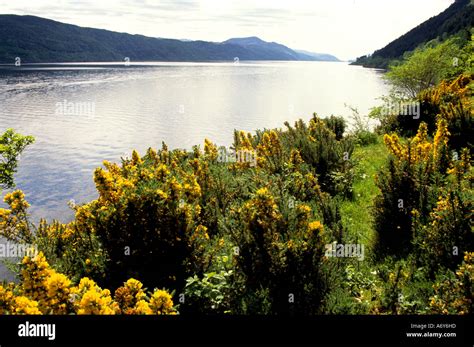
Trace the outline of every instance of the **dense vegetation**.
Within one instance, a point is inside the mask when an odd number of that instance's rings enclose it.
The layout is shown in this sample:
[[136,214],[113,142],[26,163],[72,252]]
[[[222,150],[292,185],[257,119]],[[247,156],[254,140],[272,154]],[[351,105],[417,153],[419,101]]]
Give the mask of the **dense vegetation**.
[[132,61],[234,61],[235,56],[242,60],[269,60],[308,61],[325,60],[333,57],[311,55],[295,51],[283,45],[263,41],[257,38],[233,39],[220,43],[201,41],[184,41],[173,39],[155,38],[90,28],[84,28],[33,16],[0,15],[0,63],[14,64],[16,56],[20,58],[22,63],[84,62],[97,62],[112,61],[123,62],[126,57]]
[[14,174],[16,171],[18,164],[18,158],[26,147],[34,141],[33,137],[29,136],[23,136],[14,132],[12,129],[9,129],[0,136],[0,192],[2,188],[12,188],[14,185]]
[[406,52],[410,52],[432,40],[443,40],[448,37],[458,35],[465,38],[469,38],[469,30],[474,24],[474,7],[471,0],[456,0],[453,4],[440,14],[429,19],[390,43],[385,47],[375,51],[372,55],[359,57],[353,64],[368,67],[382,68],[386,69],[393,60],[400,60]]
[[[411,56],[387,75],[396,90],[384,102],[421,103],[421,112],[415,117],[381,106],[371,114],[380,121],[375,134],[356,116],[356,124],[349,131],[344,120],[334,116],[323,119],[314,114],[307,123],[300,120],[281,129],[269,129],[248,133],[235,130],[232,156],[206,138],[203,147],[195,146],[192,151],[171,150],[164,144],[141,155],[136,152],[116,163],[106,162],[93,173],[99,195],[97,199],[74,207],[75,219],[69,223],[41,221],[38,226],[31,223],[24,194],[18,190],[4,195],[9,209],[0,209],[0,234],[13,242],[35,245],[41,253],[13,265],[19,276],[19,283],[0,285],[0,313],[85,314],[300,314],[467,314],[473,312],[474,266],[474,237],[472,225],[474,170],[472,166],[472,92],[474,76],[467,61],[438,71],[440,77],[410,97],[405,92],[418,85],[418,80],[399,83],[400,71],[426,71],[431,51],[427,49]],[[455,47],[460,56],[472,54],[472,43]],[[16,142],[4,141],[6,153]],[[9,138],[23,139],[10,132]]]

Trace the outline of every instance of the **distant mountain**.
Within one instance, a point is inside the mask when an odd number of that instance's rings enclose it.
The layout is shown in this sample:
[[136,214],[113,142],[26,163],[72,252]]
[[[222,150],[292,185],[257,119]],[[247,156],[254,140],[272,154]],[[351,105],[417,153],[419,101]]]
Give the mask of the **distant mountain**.
[[244,38],[233,38],[223,42],[223,44],[231,44],[240,46],[245,48],[251,51],[255,54],[261,54],[263,53],[268,55],[277,54],[287,58],[284,60],[320,61],[327,60],[332,61],[335,57],[328,55],[323,56],[323,55],[318,56],[318,54],[308,52],[299,50],[293,50],[281,44],[273,42],[268,42],[264,41],[257,37],[246,37]]
[[13,63],[16,57],[20,57],[23,63],[82,62],[124,61],[126,56],[132,61],[190,61],[194,62],[209,61],[234,61],[235,56],[242,60],[288,60],[292,61],[305,60],[311,61],[320,60],[315,57],[297,52],[283,45],[272,42],[266,42],[256,37],[231,39],[220,43],[212,42],[154,38],[144,36],[76,26],[34,16],[0,15],[0,63]]
[[412,51],[417,47],[427,42],[437,38],[443,39],[453,35],[462,35],[470,38],[469,30],[474,26],[474,6],[471,0],[456,0],[451,6],[436,16],[432,17],[381,49],[375,51],[372,55],[359,57],[353,64],[368,67],[386,68],[390,62],[392,60],[401,58],[405,52]]
[[303,50],[294,50],[297,52],[304,55],[312,57],[319,61],[330,61],[339,62],[342,60],[340,60],[336,57],[333,55],[328,54],[324,53],[316,53]]

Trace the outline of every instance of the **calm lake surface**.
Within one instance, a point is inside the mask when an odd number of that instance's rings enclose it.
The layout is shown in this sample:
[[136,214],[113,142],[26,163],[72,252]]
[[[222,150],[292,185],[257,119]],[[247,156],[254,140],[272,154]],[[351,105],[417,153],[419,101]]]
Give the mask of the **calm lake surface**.
[[163,140],[171,148],[190,148],[208,138],[219,145],[230,146],[234,129],[253,131],[257,129],[283,127],[283,121],[308,120],[314,111],[324,118],[332,114],[350,117],[351,112],[344,104],[357,107],[361,114],[367,114],[369,108],[377,104],[377,98],[388,93],[388,88],[382,80],[380,72],[344,63],[322,62],[240,62],[240,64],[212,63],[207,64],[187,63],[160,63],[125,66],[97,64],[40,66],[0,67],[0,133],[10,127],[23,134],[33,135],[37,140],[22,155],[16,181],[17,187],[23,190],[32,206],[31,211],[33,218],[57,218],[66,223],[74,216],[66,203],[73,198],[76,203],[86,202],[97,197],[92,177],[93,170],[105,160],[119,161],[121,156],[128,156],[134,148],[142,154],[149,147],[160,147]]

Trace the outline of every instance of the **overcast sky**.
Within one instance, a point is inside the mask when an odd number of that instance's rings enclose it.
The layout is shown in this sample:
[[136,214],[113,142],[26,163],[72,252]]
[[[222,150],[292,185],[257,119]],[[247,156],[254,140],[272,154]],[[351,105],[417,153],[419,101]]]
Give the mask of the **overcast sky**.
[[427,19],[441,12],[455,0],[125,0],[121,1],[115,0],[0,0],[0,11],[4,14],[36,15],[72,24],[156,37],[187,39],[199,39],[211,41],[222,41],[232,37],[257,36],[267,41],[276,41],[292,48],[333,54],[342,59],[349,59],[372,52],[382,47]]

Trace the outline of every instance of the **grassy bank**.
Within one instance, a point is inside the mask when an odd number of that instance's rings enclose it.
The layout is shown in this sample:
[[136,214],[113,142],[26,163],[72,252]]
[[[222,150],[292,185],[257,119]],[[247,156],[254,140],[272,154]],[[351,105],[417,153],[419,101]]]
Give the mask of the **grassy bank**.
[[352,236],[359,238],[361,242],[370,245],[374,235],[372,212],[373,201],[379,190],[375,184],[375,176],[386,163],[388,152],[386,147],[383,143],[382,137],[379,137],[377,143],[362,147],[356,147],[353,156],[357,163],[356,170],[356,175],[353,186],[354,196],[354,200],[343,200],[341,203],[341,211],[343,223],[348,229]]

